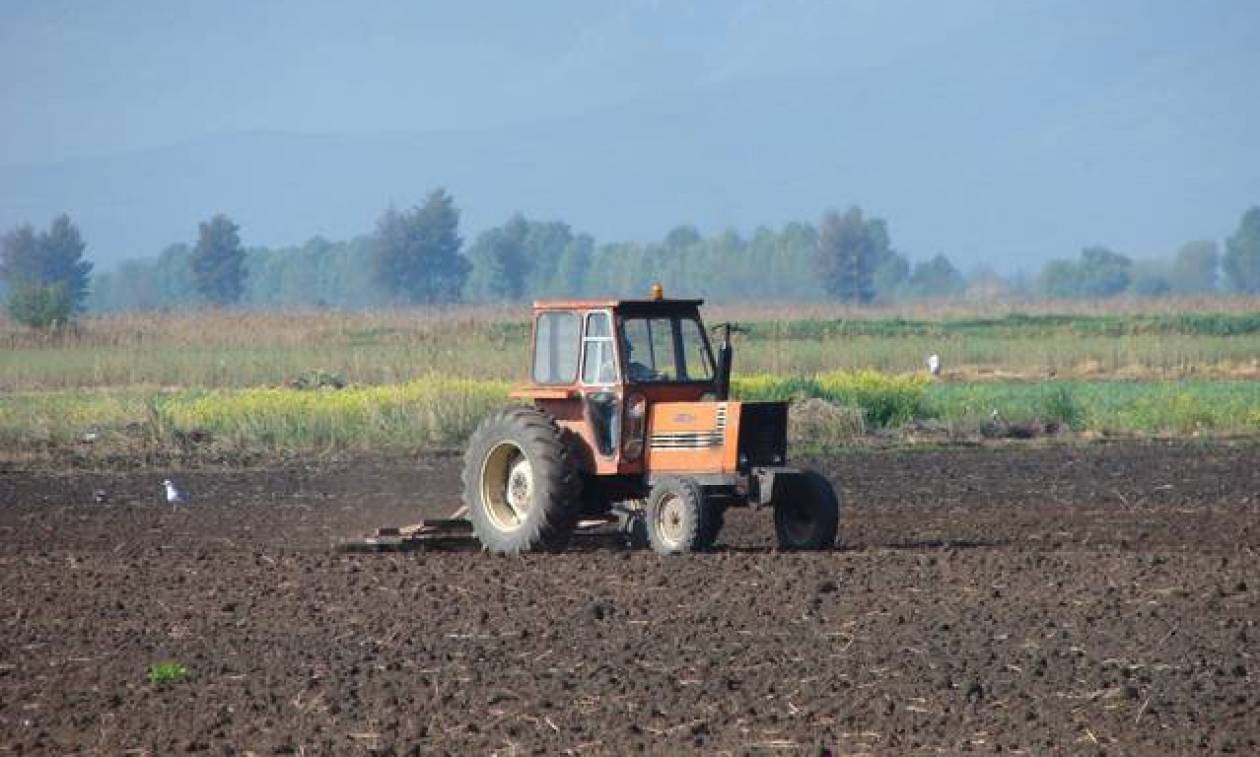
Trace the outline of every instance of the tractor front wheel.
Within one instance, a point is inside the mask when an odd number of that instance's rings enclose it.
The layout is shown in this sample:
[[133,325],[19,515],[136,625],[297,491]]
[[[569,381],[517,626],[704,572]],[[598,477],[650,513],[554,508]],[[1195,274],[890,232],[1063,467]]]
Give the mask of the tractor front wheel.
[[775,529],[779,548],[786,550],[816,550],[829,548],[834,545],[838,529],[840,503],[839,496],[825,477],[813,470],[806,470],[786,481],[783,492],[776,491],[774,506]]
[[660,554],[675,554],[699,551],[710,548],[715,541],[722,522],[721,513],[714,502],[705,498],[702,487],[691,478],[667,478],[654,485],[647,501],[646,523],[648,540],[653,550]]
[[502,410],[485,419],[471,437],[465,457],[463,476],[463,497],[474,532],[484,549],[501,554],[511,554],[539,550],[559,550],[566,546],[575,528],[579,512],[581,480],[568,446],[552,417],[532,408],[514,407]]

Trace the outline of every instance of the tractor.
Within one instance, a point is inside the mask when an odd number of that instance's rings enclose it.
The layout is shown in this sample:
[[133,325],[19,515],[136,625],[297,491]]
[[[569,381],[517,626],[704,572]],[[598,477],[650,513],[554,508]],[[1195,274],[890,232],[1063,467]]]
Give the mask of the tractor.
[[484,549],[503,554],[564,549],[580,522],[601,518],[618,522],[629,540],[644,541],[660,554],[706,551],[716,543],[728,506],[772,507],[778,546],[790,550],[825,549],[835,544],[840,500],[828,480],[817,472],[787,467],[787,403],[730,400],[733,323],[714,328],[721,338],[716,361],[700,313],[701,299],[666,299],[657,284],[648,299],[539,301],[533,304],[531,351],[532,364],[528,382],[511,393],[521,403],[485,417],[469,440],[462,476],[464,505],[474,534]]

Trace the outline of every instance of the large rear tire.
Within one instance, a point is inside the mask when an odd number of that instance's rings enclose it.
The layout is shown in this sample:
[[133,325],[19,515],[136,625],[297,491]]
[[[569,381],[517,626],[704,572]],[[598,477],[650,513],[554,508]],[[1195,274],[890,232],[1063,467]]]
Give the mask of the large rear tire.
[[463,497],[474,532],[484,549],[496,553],[513,555],[529,551],[562,549],[568,544],[577,523],[581,490],[581,477],[560,429],[551,417],[533,408],[510,407],[485,418],[471,438],[465,456],[463,476]]
[[704,550],[712,546],[721,527],[721,514],[712,501],[706,499],[700,485],[691,478],[667,478],[656,483],[649,494],[646,511],[648,541],[657,554],[678,554]]
[[810,550],[829,549],[835,545],[839,522],[840,498],[827,479],[815,471],[807,470],[785,481],[786,485],[782,493],[776,492],[774,507],[775,530],[779,548],[786,550]]

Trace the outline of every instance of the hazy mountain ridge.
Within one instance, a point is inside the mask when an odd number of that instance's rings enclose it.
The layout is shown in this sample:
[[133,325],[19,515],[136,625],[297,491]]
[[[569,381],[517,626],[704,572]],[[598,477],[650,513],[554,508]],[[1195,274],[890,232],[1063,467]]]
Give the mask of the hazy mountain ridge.
[[[166,244],[194,239],[197,222],[222,211],[238,221],[247,244],[296,244],[317,234],[334,240],[366,233],[387,205],[411,206],[437,185],[449,188],[463,212],[466,239],[519,210],[532,217],[563,220],[603,241],[659,238],[676,224],[691,223],[710,230],[730,225],[744,232],[793,220],[815,221],[825,207],[857,204],[888,220],[895,246],[919,259],[942,251],[964,266],[1002,260],[1001,268],[1034,267],[1049,256],[1073,256],[1084,244],[1105,243],[1135,256],[1165,255],[1186,239],[1227,234],[1244,205],[1260,196],[1260,174],[1247,178],[1224,169],[1254,146],[1254,139],[1210,111],[1179,120],[1161,117],[1155,103],[1186,89],[1173,79],[1164,93],[1135,92],[1119,79],[1104,89],[1127,97],[1074,96],[1069,87],[1009,108],[995,102],[986,118],[984,100],[992,82],[947,81],[929,71],[892,70],[870,75],[747,78],[578,115],[495,128],[367,135],[262,131],[229,133],[141,151],[53,163],[0,166],[0,227],[44,222],[66,210],[83,229],[92,259],[105,268],[122,259],[154,256]],[[1054,207],[1019,194],[1031,181],[1057,199]],[[887,80],[914,81],[904,92],[878,89]],[[1141,195],[1143,202],[1114,203],[1118,192]],[[962,99],[970,106],[947,114]]]

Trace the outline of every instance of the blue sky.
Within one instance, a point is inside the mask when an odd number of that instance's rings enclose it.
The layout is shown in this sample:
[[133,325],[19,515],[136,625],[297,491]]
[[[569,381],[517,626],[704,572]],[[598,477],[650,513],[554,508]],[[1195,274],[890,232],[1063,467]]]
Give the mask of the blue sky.
[[[1187,239],[1227,236],[1246,207],[1260,202],[1260,2],[784,2],[332,3],[0,2],[0,167],[0,224],[45,223],[52,211],[69,211],[104,258],[148,256],[203,215],[226,209],[242,219],[247,239],[266,244],[297,243],[316,233],[340,238],[371,229],[371,208],[415,202],[431,186],[449,186],[465,211],[466,233],[500,222],[513,210],[566,221],[601,238],[659,239],[675,223],[694,222],[706,231],[816,219],[826,207],[855,204],[888,219],[895,244],[916,258],[944,252],[965,266],[985,262],[1007,271],[1101,242],[1138,257],[1169,254]],[[323,149],[357,155],[383,140],[442,145],[438,156],[416,148],[406,176],[391,174],[387,160],[372,172],[321,175],[340,190],[270,201],[276,190],[242,194],[208,179],[184,205],[170,205],[157,190],[121,208],[111,193],[130,193],[170,150],[205,151],[258,168],[273,147],[235,153],[221,145],[260,132],[274,140],[328,137]],[[494,146],[525,140],[489,166],[476,135]],[[599,161],[573,160],[568,147],[612,153]]]

